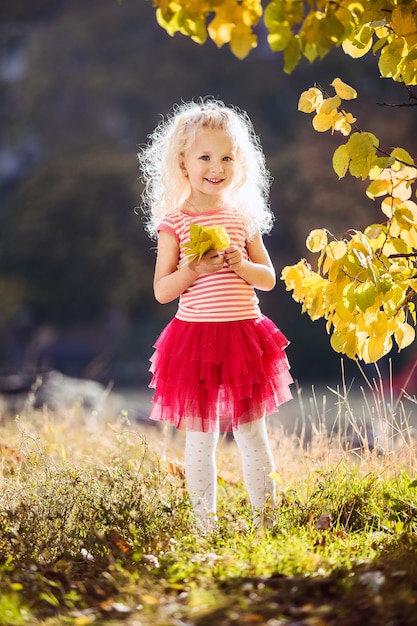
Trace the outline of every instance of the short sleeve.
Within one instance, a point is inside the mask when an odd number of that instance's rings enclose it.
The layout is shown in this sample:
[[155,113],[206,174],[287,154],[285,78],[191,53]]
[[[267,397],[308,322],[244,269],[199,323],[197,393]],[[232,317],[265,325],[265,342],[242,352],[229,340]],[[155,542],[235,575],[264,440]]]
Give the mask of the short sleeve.
[[173,235],[177,242],[179,242],[179,237],[172,220],[170,216],[166,216],[163,220],[159,225],[157,229],[158,232],[163,231],[167,232],[172,235]]

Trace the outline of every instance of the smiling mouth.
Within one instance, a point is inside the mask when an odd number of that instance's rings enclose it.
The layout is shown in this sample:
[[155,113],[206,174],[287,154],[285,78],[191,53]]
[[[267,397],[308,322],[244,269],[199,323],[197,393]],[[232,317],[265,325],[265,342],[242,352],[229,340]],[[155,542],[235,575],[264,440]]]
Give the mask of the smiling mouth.
[[209,183],[216,184],[223,182],[224,179],[210,178],[206,178],[206,179]]

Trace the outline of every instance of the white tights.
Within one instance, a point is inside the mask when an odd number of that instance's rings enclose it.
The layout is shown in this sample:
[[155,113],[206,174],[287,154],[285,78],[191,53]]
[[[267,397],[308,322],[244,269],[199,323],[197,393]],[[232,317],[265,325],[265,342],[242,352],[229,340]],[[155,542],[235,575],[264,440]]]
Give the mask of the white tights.
[[[189,493],[198,525],[202,530],[209,530],[214,527],[216,519],[216,488],[217,484],[216,451],[219,436],[218,432],[187,432],[185,442],[185,470]],[[243,473],[252,508],[254,512],[254,522],[257,527],[261,522],[267,505],[273,507],[275,498],[275,482],[268,476],[274,469],[274,464],[267,433],[265,418],[241,426],[232,432],[242,457]]]

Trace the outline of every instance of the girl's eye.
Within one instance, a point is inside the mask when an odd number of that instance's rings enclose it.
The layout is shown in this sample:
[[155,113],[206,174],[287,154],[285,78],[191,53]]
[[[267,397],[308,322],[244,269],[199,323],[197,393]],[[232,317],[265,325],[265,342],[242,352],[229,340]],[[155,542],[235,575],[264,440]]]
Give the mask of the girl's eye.
[[202,155],[200,158],[201,160],[208,161],[210,160],[210,157],[207,155]]
[[232,158],[230,156],[226,156],[222,159],[225,161],[232,161]]

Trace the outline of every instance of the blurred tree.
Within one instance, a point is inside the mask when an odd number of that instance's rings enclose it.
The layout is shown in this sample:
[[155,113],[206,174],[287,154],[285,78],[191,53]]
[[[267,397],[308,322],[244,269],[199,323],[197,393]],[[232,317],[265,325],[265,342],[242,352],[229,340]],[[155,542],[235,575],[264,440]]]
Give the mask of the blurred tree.
[[96,316],[103,310],[116,309],[131,314],[142,314],[146,306],[145,293],[149,292],[149,281],[146,270],[149,245],[134,210],[135,200],[131,189],[126,184],[126,178],[135,179],[135,159],[121,158],[116,162],[104,153],[85,153],[80,157],[58,156],[41,167],[21,186],[15,208],[18,218],[10,223],[7,232],[3,232],[3,254],[2,265],[10,280],[21,287],[25,305],[35,311],[40,319],[62,324]]
[[61,10],[66,0],[20,0],[17,2],[14,0],[0,0],[0,21],[6,21],[16,20],[23,21],[37,21],[49,16],[56,12]]

